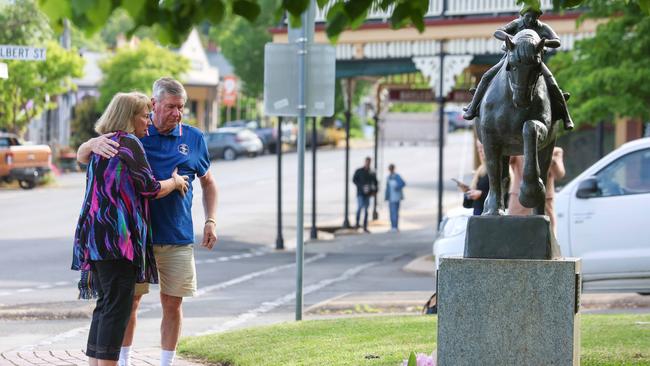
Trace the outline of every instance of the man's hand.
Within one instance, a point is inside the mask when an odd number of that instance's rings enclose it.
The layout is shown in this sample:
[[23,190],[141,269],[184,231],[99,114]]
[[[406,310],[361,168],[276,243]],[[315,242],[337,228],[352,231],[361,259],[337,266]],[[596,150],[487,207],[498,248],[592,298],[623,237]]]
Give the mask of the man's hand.
[[201,244],[203,247],[212,250],[218,239],[216,232],[216,224],[211,221],[207,221],[204,226],[203,240]]
[[95,138],[90,139],[88,142],[92,150],[92,152],[101,156],[108,159],[114,156],[118,153],[119,143],[116,141],[109,139],[116,133],[106,133],[108,134],[101,135]]

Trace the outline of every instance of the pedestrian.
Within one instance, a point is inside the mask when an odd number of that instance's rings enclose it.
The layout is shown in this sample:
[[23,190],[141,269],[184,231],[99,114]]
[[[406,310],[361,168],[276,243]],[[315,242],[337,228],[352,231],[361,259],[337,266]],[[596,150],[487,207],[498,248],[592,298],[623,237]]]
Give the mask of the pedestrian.
[[480,161],[480,165],[476,170],[468,189],[464,194],[463,207],[468,208],[473,208],[473,215],[481,215],[483,211],[486,198],[489,191],[489,181],[485,164],[485,158],[483,146],[477,139],[476,145]]
[[[563,159],[563,149],[556,146],[553,150],[552,160],[548,172],[546,184],[545,214],[549,217],[552,232],[556,235],[556,216],[554,210],[555,179],[562,179],[565,175],[565,169]],[[510,197],[508,207],[508,215],[528,215],[532,214],[532,209],[528,208],[522,206],[518,199],[520,186],[522,181],[523,171],[523,156],[514,156],[510,158],[510,165],[512,172],[512,183],[510,189]]]
[[[205,219],[201,246],[211,250],[217,241],[216,226],[217,185],[210,171],[210,160],[203,134],[199,129],[182,123],[183,112],[188,95],[181,83],[172,78],[164,77],[154,82],[152,101],[153,106],[152,125],[148,130],[148,135],[140,139],[156,177],[169,177],[175,166],[183,174],[188,175],[190,183],[198,176],[203,193],[203,204]],[[160,281],[160,298],[163,314],[161,322],[161,366],[169,366],[173,364],[182,323],[182,302],[184,297],[194,296],[197,289],[196,273],[193,249],[194,237],[192,218],[192,184],[185,196],[172,194],[161,200],[152,202],[151,215],[154,254],[157,262]],[[120,358],[123,365],[128,365],[130,352],[137,319],[136,314],[142,295],[148,293],[148,285],[137,286],[129,325],[126,331]],[[116,148],[106,137],[101,136],[90,140],[79,148],[80,161],[92,151],[97,153],[111,155]]]
[[398,173],[395,173],[395,164],[390,164],[388,168],[389,170],[389,174],[386,183],[385,200],[389,202],[389,208],[391,224],[390,232],[399,232],[398,226],[400,203],[404,198],[403,189],[406,185],[406,183]]
[[95,126],[96,131],[101,134],[109,133],[111,141],[119,143],[117,154],[107,159],[92,153],[87,170],[86,192],[74,238],[72,270],[82,270],[82,279],[79,284],[80,298],[98,298],[93,312],[86,351],[90,365],[117,365],[125,330],[129,321],[136,283],[157,283],[158,277],[151,243],[149,205],[149,199],[163,197],[177,189],[182,196],[188,189],[187,177],[181,177],[174,171],[169,179],[156,182],[139,138],[145,136],[148,126],[150,108],[149,99],[142,93],[117,93]]
[[357,189],[357,198],[358,206],[356,214],[356,228],[360,228],[360,218],[362,211],[364,215],[363,230],[365,233],[369,233],[368,228],[368,209],[370,201],[370,197],[375,196],[378,188],[378,184],[375,173],[371,170],[370,165],[372,160],[369,156],[365,158],[364,166],[356,170],[353,176],[353,182]]

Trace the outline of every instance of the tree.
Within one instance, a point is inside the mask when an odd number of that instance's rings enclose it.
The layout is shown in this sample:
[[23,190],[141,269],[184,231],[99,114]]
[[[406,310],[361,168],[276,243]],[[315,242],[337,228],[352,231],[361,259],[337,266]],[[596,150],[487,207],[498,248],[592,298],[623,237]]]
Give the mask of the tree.
[[[65,0],[39,0],[42,9],[51,19],[55,27],[61,29],[64,19],[69,19],[78,27],[92,33],[101,29],[115,9],[121,8],[126,10],[134,20],[133,27],[124,30],[132,33],[140,26],[152,27],[162,43],[178,45],[185,39],[193,27],[208,22],[217,26],[227,13],[243,17],[249,21],[254,21],[263,11],[257,0],[128,0],[87,0],[83,1]],[[337,0],[328,11],[327,22],[327,35],[333,40],[346,29],[358,27],[362,24],[371,8],[391,9],[390,22],[395,29],[413,24],[419,31],[425,30],[424,17],[428,10],[429,0]],[[310,0],[281,0],[272,12],[279,19],[286,11],[294,25],[299,24],[299,17],[308,7]],[[555,10],[566,9],[582,5],[586,0],[553,0]],[[519,4],[525,4],[539,8],[541,0],[512,0]],[[637,0],[646,14],[650,14],[650,0]],[[330,0],[317,0],[318,7],[324,8]],[[614,2],[630,0],[609,0]]]
[[650,18],[642,13],[639,4],[632,1],[627,4],[621,2],[615,3],[599,0],[591,0],[589,17],[607,17],[615,15],[610,21],[599,25],[594,37],[577,41],[572,52],[560,53],[551,60],[550,67],[554,72],[560,86],[573,94],[569,104],[576,123],[596,123],[602,120],[610,120],[615,116],[650,119],[650,110],[647,105],[650,98],[650,25]]
[[74,117],[71,122],[71,133],[70,144],[72,148],[76,149],[84,142],[91,138],[97,136],[94,127],[96,122],[100,116],[97,106],[97,98],[90,96],[85,96],[82,100],[77,103],[74,108]]
[[230,17],[218,26],[213,26],[210,31],[210,38],[215,40],[219,45],[224,56],[233,64],[236,75],[243,81],[245,94],[255,98],[260,98],[263,92],[263,80],[260,76],[264,73],[264,47],[266,43],[272,41],[272,37],[267,30],[275,23],[275,17],[273,13],[277,6],[279,0],[261,0],[262,13],[252,24],[240,17]]
[[75,87],[71,79],[82,75],[83,61],[75,51],[69,51],[64,49],[55,42],[51,40],[53,35],[46,18],[36,7],[32,0],[16,0],[13,4],[0,6],[0,22],[3,26],[0,30],[0,44],[37,46],[35,47],[46,47],[46,61],[32,61],[6,60],[9,72],[9,79],[0,79],[0,128],[4,128],[19,134],[23,132],[26,125],[35,117],[39,115],[46,109],[54,108],[57,104],[53,102],[55,96],[67,92]]
[[178,79],[189,67],[189,61],[183,57],[171,51],[156,45],[148,40],[143,40],[136,49],[125,48],[119,49],[115,55],[99,64],[104,76],[99,87],[100,94],[99,105],[100,110],[104,110],[116,92],[139,91],[151,96],[153,82],[162,76],[170,76]]

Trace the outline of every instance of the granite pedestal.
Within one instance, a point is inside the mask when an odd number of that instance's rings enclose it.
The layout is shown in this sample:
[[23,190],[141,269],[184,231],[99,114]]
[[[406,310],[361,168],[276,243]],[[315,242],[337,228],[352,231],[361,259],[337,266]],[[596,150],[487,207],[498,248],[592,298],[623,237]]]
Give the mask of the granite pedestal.
[[[580,364],[579,300],[580,290],[580,260],[575,258],[561,258],[552,246],[554,239],[552,235],[545,237],[552,241],[540,240],[540,232],[548,231],[548,220],[533,219],[536,223],[526,222],[523,226],[521,219],[506,216],[498,218],[490,217],[477,225],[482,229],[468,228],[468,242],[472,241],[469,251],[475,254],[481,251],[480,243],[472,242],[484,240],[483,230],[509,231],[508,240],[503,246],[514,248],[515,259],[507,259],[508,250],[501,250],[496,258],[472,258],[450,257],[441,260],[438,276],[438,366],[571,366]],[[534,256],[556,259],[519,259],[525,253],[538,253]],[[491,232],[488,239],[494,241],[499,237],[498,233]],[[490,220],[501,219],[497,224],[485,225]],[[518,250],[517,245],[530,247],[528,251]],[[474,217],[471,221],[481,220],[485,217]]]

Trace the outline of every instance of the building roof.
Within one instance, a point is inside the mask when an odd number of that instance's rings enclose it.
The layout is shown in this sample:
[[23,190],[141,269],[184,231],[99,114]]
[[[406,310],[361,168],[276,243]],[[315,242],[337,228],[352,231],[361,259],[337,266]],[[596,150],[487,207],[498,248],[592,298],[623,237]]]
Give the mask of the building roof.
[[180,78],[184,81],[184,84],[194,86],[217,86],[219,82],[219,69],[210,64],[196,29],[193,29],[188,38],[178,51],[179,54],[187,58],[190,62],[190,70]]
[[78,86],[82,88],[96,88],[101,80],[103,75],[101,70],[99,64],[102,58],[106,57],[106,54],[96,52],[88,51],[84,51],[81,55],[84,60],[84,65],[83,76],[77,79],[73,79],[73,82]]
[[235,74],[234,69],[232,65],[221,52],[217,51],[207,51],[207,55],[208,61],[212,66],[217,68],[220,72],[221,77]]

